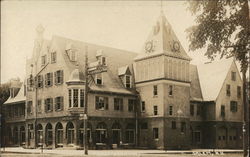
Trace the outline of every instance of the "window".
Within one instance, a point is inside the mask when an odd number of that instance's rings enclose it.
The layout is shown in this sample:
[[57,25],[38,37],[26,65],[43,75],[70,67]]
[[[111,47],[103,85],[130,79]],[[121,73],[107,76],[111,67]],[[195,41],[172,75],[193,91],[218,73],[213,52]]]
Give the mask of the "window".
[[96,109],[98,110],[102,110],[106,109],[107,111],[108,107],[108,97],[106,97],[96,96]]
[[41,64],[43,67],[46,63],[46,55],[45,55],[41,57]]
[[66,50],[66,51],[69,57],[70,61],[76,61],[76,52],[73,50],[71,49],[70,49]]
[[141,112],[145,112],[145,101],[142,101],[141,104]]
[[55,72],[54,71],[55,80],[55,84],[58,85],[63,84],[63,70],[59,70]]
[[78,107],[78,89],[73,89],[73,107]]
[[43,76],[42,75],[38,75],[37,80],[37,86],[38,88],[42,88],[43,86]]
[[141,124],[141,129],[148,129],[148,125],[146,122],[144,123]]
[[30,91],[31,91],[34,84],[34,82],[32,76],[29,76],[31,77],[27,79],[27,90]]
[[158,88],[157,90],[157,85],[154,85],[153,88],[153,95],[156,96],[158,95],[158,90],[157,92]]
[[27,114],[32,114],[32,101],[28,101],[27,104]]
[[130,75],[126,75],[125,78],[125,82],[126,88],[131,88],[131,76]]
[[235,112],[237,112],[237,101],[231,101],[230,104],[230,111]]
[[69,102],[69,106],[71,109],[72,105],[72,93],[71,89],[68,90]]
[[157,128],[153,128],[153,137],[154,139],[158,139],[159,137],[159,129]]
[[98,73],[97,75],[96,73],[96,84],[98,85],[102,85],[103,84],[102,77],[102,73]]
[[97,125],[96,134],[96,143],[106,143],[107,135],[107,129],[106,124],[102,123],[100,123]]
[[171,104],[169,107],[169,115],[173,115],[173,106]]
[[135,128],[133,124],[128,124],[125,131],[125,143],[134,143],[135,137],[135,131],[134,130]]
[[231,72],[231,79],[232,81],[236,81],[236,72]]
[[53,84],[52,80],[53,82],[53,73],[47,73],[45,76],[45,83],[46,87],[52,86]]
[[200,107],[203,107],[199,104],[197,104],[197,114],[196,112],[197,116],[201,115],[201,111],[203,109]]
[[42,103],[42,100],[38,100],[37,105],[37,112],[40,113],[42,112],[42,105],[41,107]]
[[82,89],[80,89],[80,107],[84,107],[84,90]]
[[102,65],[106,65],[106,57],[101,57],[101,63]]
[[194,105],[192,103],[190,106],[190,115],[193,116],[194,114]]
[[51,55],[51,63],[55,63],[56,61],[56,52],[52,52]]
[[114,110],[118,110],[117,111],[121,110],[122,112],[123,108],[123,99],[121,98],[114,98]]
[[230,85],[227,84],[226,87],[226,95],[229,96],[231,95],[230,89]]
[[49,98],[45,99],[45,111],[47,112],[51,112],[53,109],[53,99],[52,98]]
[[241,86],[237,86],[237,97],[240,98],[241,96]]
[[18,106],[14,106],[14,116],[17,117],[18,117]]
[[185,122],[181,122],[181,132],[184,133],[186,129],[186,123]]
[[136,100],[134,99],[129,99],[128,102],[128,110],[129,112],[133,112],[135,110]]
[[225,117],[225,105],[221,105],[221,117]]
[[172,129],[176,129],[176,123],[177,122],[173,121],[172,121],[171,125],[172,123],[171,127]]
[[63,109],[63,98],[61,95],[60,97],[56,97],[55,100],[55,110],[58,110],[56,111],[61,110]]
[[73,144],[74,142],[74,127],[73,123],[69,122],[66,127],[66,132],[67,130],[66,134],[67,138],[66,136],[67,140],[67,144]]
[[196,143],[201,143],[201,132],[199,131],[195,131],[194,134],[194,139]]
[[173,85],[169,85],[169,96],[172,96],[173,94]]
[[158,115],[158,106],[153,106],[154,115]]

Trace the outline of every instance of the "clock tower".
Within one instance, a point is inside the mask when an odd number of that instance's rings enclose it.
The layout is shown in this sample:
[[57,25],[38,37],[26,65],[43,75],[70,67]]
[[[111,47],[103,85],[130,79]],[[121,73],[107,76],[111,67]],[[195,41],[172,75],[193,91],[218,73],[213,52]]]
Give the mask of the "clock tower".
[[[140,112],[140,126],[147,126],[149,129],[140,129],[139,145],[142,146],[163,149],[173,149],[188,148],[190,144],[189,143],[190,134],[189,129],[190,124],[189,119],[190,83],[189,70],[189,66],[191,58],[188,56],[174,32],[171,25],[167,20],[163,12],[162,11],[160,16],[157,20],[143,46],[141,53],[134,59],[135,81],[137,90],[140,94],[141,103]],[[147,140],[143,139],[147,136]]]

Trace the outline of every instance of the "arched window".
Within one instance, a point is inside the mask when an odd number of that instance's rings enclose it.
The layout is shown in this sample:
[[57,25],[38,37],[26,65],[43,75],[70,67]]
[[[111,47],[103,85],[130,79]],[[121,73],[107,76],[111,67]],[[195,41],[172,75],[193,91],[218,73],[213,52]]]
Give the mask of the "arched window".
[[57,123],[55,128],[56,138],[56,144],[55,142],[56,146],[57,147],[62,147],[63,145],[63,127],[61,123],[59,123],[61,122]]
[[72,122],[68,122],[67,126],[66,127],[66,132],[67,130],[66,134],[67,142],[69,144],[73,144],[74,142],[74,126]]
[[118,146],[121,142],[121,136],[122,138],[121,133],[121,125],[118,123],[114,123],[112,126],[112,144],[117,144]]
[[20,128],[20,143],[21,145],[25,145],[25,128],[26,127],[22,126]]
[[19,140],[18,135],[18,128],[16,126],[13,130],[13,140],[14,144],[18,144],[18,138]]
[[42,146],[43,144],[43,128],[41,124],[38,124],[37,127],[37,144],[38,146]]
[[107,133],[107,129],[106,124],[102,122],[103,123],[99,123],[97,126],[96,131],[96,143],[106,143]]
[[48,123],[45,128],[45,142],[46,146],[48,146],[52,145],[53,141],[53,130],[51,129],[53,129],[51,124],[49,123]]
[[[84,134],[84,124],[83,121],[80,125],[79,132],[79,144],[82,145],[83,145],[83,140],[84,136],[83,138]],[[90,143],[91,137],[92,139],[91,134],[91,125],[89,122],[88,124],[87,127],[88,125],[87,130],[87,135],[88,143]]]
[[125,143],[129,143],[133,144],[135,141],[135,126],[132,124],[128,124],[126,128],[125,135]]

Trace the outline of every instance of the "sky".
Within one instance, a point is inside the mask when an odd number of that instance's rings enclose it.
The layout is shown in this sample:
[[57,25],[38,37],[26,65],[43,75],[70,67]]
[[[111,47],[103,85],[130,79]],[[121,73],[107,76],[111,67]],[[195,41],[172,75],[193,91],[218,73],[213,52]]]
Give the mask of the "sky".
[[147,37],[160,14],[161,9],[162,9],[172,27],[184,48],[190,57],[193,58],[192,64],[200,64],[208,61],[203,54],[204,50],[193,52],[188,52],[188,43],[186,29],[194,24],[194,18],[186,8],[185,1],[157,1],[72,1],[1,1],[1,83],[7,82],[9,79],[18,77],[22,80],[25,76],[25,69],[26,59],[31,57],[32,52],[36,35],[35,29],[41,23],[45,29],[44,38],[50,40],[55,35],[91,43],[117,48],[140,53],[142,49]]

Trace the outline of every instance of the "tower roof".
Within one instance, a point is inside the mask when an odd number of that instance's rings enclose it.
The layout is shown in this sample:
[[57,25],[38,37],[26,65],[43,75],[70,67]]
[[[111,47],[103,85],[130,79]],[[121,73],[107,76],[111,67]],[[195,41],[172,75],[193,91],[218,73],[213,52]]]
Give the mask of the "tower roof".
[[142,52],[134,59],[137,60],[153,56],[156,55],[163,54],[177,58],[179,58],[187,60],[191,60],[191,59],[187,54],[181,44],[174,32],[171,26],[163,12],[164,11],[161,11],[160,15],[152,29],[142,49]]

